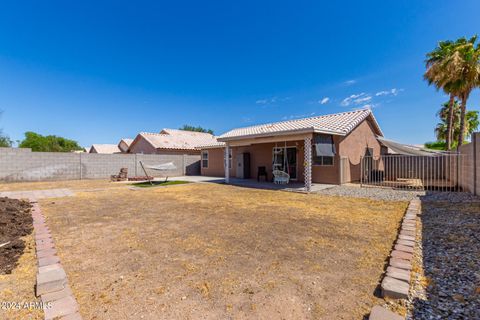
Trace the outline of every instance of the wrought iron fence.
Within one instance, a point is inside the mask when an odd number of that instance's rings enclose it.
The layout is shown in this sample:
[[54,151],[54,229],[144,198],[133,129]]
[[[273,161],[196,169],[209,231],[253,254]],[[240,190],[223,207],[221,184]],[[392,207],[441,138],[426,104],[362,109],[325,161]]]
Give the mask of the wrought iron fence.
[[431,156],[386,155],[382,155],[379,157],[362,157],[361,162],[361,171],[360,182],[362,186],[366,187],[370,186],[409,190],[451,191],[462,191],[463,180],[465,176],[464,167],[465,155],[457,154],[439,154]]

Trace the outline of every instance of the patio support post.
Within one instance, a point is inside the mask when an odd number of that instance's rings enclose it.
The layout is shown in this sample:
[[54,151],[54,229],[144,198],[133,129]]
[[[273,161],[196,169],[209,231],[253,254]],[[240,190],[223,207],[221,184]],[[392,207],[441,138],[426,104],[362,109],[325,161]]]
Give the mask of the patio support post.
[[229,158],[230,148],[228,144],[229,143],[227,143],[224,150],[225,152],[224,157],[224,161],[225,179],[225,183],[229,183],[230,170],[229,169]]
[[304,140],[304,163],[305,161],[304,170],[304,177],[305,189],[306,193],[311,191],[312,177],[312,147],[311,138],[307,136]]

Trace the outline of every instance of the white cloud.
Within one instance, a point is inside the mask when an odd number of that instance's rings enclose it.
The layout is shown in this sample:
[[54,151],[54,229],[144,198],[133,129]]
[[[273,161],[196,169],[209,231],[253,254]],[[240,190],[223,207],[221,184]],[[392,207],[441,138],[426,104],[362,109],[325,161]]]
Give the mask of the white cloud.
[[367,96],[353,100],[354,103],[358,105],[359,104],[361,104],[369,101],[373,98],[370,96]]
[[358,105],[369,101],[372,99],[372,96],[368,95],[367,94],[362,92],[363,93],[357,94],[353,94],[350,96],[342,100],[341,105],[344,106],[349,106],[352,104]]
[[275,96],[274,97],[262,99],[256,100],[255,103],[259,105],[267,105],[274,104],[278,102],[283,102],[287,101],[291,99],[290,97],[279,98]]
[[375,96],[387,96],[391,95],[396,96],[401,92],[405,90],[403,89],[391,88],[393,89],[388,90],[380,91],[375,94]]
[[330,98],[328,97],[324,97],[323,99],[319,100],[319,103],[323,105],[328,103],[330,100]]
[[348,80],[343,83],[346,85],[352,85],[356,83],[357,81],[353,79],[352,80]]
[[269,98],[256,100],[255,104],[265,105],[269,104],[274,103],[277,101],[277,97],[271,97],[273,98]]

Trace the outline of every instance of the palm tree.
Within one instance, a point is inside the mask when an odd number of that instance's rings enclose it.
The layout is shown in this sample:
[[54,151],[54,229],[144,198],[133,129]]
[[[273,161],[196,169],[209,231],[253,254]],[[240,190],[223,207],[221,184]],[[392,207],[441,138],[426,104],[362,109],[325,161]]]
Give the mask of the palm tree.
[[[449,108],[449,102],[442,104],[442,107],[437,114],[439,116],[440,120],[435,129],[435,134],[439,142],[445,141],[447,136],[447,127]],[[455,99],[454,104],[453,113],[453,119],[452,128],[453,138],[451,142],[453,148],[459,145],[457,139],[459,135],[460,129],[461,107],[459,102]],[[478,111],[467,111],[465,117],[465,130],[463,134],[468,135],[472,133],[478,129],[479,124],[479,120]]]
[[461,100],[461,106],[460,127],[458,135],[458,146],[462,145],[465,139],[466,125],[466,108],[468,99],[473,89],[480,86],[480,44],[474,45],[477,39],[477,35],[468,40],[464,38],[457,40],[454,52],[451,58],[451,63],[449,63],[447,69],[456,79],[453,83],[454,91],[458,93],[458,95]]
[[465,122],[467,101],[473,89],[480,85],[480,43],[475,48],[476,36],[469,39],[460,38],[454,42],[450,41],[442,41],[435,50],[427,54],[427,60],[426,62],[427,70],[424,77],[430,84],[434,84],[437,89],[442,89],[450,95],[449,108],[449,112],[447,128],[447,149],[450,149],[451,145],[453,131],[452,127],[453,119],[453,105],[455,96],[460,98],[461,102],[461,110],[459,136],[458,135],[459,146],[464,142],[465,132]]
[[453,112],[455,98],[455,94],[453,90],[452,81],[451,75],[447,71],[446,63],[453,53],[456,45],[453,41],[441,41],[435,49],[431,52],[427,53],[426,67],[427,69],[424,75],[424,79],[427,80],[429,85],[434,85],[437,90],[441,89],[450,96],[448,106],[447,129],[447,133],[445,138],[447,151],[451,149],[452,134]]

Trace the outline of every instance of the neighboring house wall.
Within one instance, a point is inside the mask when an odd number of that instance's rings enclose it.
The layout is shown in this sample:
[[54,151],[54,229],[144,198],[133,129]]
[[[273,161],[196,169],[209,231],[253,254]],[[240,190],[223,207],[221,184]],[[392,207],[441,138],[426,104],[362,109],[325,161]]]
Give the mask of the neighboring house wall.
[[155,176],[180,176],[185,174],[196,175],[200,174],[199,161],[199,155],[167,155],[117,154],[76,153],[58,152],[31,152],[31,149],[23,148],[0,148],[0,180],[9,182],[20,181],[38,181],[92,179],[108,179],[110,175],[118,174],[120,168],[127,167],[129,176],[144,175],[140,161],[146,166],[173,162],[178,169],[166,172],[147,169],[147,174]]
[[126,152],[127,151],[129,146],[123,141],[121,141],[118,146],[119,146],[119,148],[122,152]]
[[348,164],[345,166],[349,172],[345,173],[346,179],[344,182],[352,182],[360,180],[361,168],[361,157],[364,156],[367,148],[372,148],[374,157],[379,157],[381,153],[382,148],[376,137],[375,133],[370,121],[367,119],[362,122],[348,135],[342,138],[339,144],[339,156],[347,158]]
[[148,142],[145,138],[140,135],[138,135],[135,139],[130,146],[128,153],[143,154],[154,154],[156,153],[156,149],[154,148],[150,142]]

